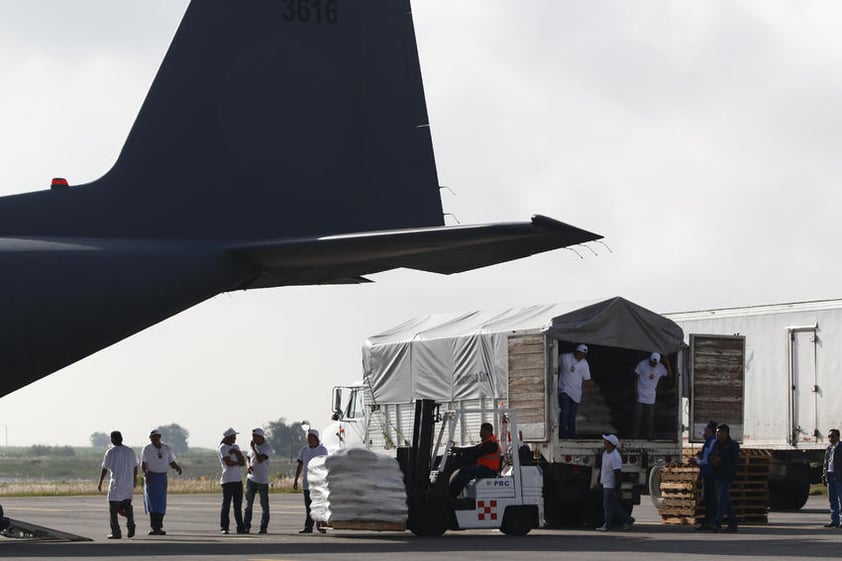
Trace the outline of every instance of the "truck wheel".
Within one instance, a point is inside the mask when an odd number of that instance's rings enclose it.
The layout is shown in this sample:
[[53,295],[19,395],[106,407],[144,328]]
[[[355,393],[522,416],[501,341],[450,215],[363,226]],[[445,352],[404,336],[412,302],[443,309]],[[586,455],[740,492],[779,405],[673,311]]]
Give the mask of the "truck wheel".
[[501,531],[506,535],[524,536],[528,534],[531,529],[538,526],[538,514],[537,507],[531,506],[510,506],[505,510],[501,527]]
[[664,467],[659,465],[652,468],[649,474],[648,483],[650,498],[653,504],[657,508],[661,508],[663,501],[663,497],[661,493],[661,483]]
[[419,506],[415,515],[410,517],[410,521],[409,528],[415,535],[429,537],[441,536],[448,528],[448,522],[451,518],[452,514],[447,507],[441,504],[431,503]]
[[583,505],[584,514],[582,523],[587,527],[594,528],[604,525],[603,493],[602,489],[590,489]]
[[769,495],[769,505],[772,510],[781,511],[789,511],[801,509],[807,502],[809,495],[809,482],[805,480],[787,480],[776,479],[768,481]]

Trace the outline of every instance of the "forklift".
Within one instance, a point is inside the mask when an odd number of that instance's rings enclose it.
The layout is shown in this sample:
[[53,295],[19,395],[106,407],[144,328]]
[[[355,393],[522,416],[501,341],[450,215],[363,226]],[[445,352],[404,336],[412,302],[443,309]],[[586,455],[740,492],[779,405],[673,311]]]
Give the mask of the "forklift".
[[[442,412],[434,400],[417,400],[415,413],[412,446],[398,449],[398,459],[403,470],[409,510],[407,526],[417,536],[441,536],[446,530],[485,529],[498,529],[505,534],[521,536],[543,524],[543,475],[540,467],[534,465],[527,447],[522,450],[514,412],[507,408],[450,410]],[[503,468],[496,478],[473,479],[458,498],[451,498],[448,492],[449,481],[459,466],[459,450],[453,446],[456,427],[465,414],[493,415],[503,458]],[[436,422],[441,424],[434,446],[433,439]]]

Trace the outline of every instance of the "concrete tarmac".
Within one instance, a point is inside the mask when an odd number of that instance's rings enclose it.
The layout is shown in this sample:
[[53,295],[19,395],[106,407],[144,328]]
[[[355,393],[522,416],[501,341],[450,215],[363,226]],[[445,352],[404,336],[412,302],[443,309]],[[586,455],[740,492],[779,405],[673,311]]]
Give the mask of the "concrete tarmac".
[[[447,561],[468,561],[481,557],[487,561],[601,560],[652,561],[683,559],[797,560],[838,559],[842,554],[842,530],[821,527],[828,519],[826,497],[811,497],[805,509],[790,513],[770,513],[770,524],[741,527],[738,534],[698,532],[687,526],[663,526],[646,496],[634,512],[638,524],[629,532],[600,533],[590,529],[536,530],[524,537],[507,536],[497,531],[476,530],[449,532],[438,538],[418,538],[408,532],[385,532],[329,530],[327,534],[300,535],[304,514],[302,495],[270,495],[271,517],[268,535],[221,535],[218,526],[221,495],[171,495],[165,520],[166,536],[147,536],[148,517],[143,514],[142,495],[134,498],[139,533],[132,539],[110,540],[104,538],[109,532],[107,506],[105,496],[17,498],[0,498],[8,517],[92,538],[93,542],[43,542],[0,537],[0,558],[7,560],[57,559],[98,560],[121,557],[136,559],[158,559],[286,561],[429,561],[446,556]],[[259,517],[258,504],[254,516]]]

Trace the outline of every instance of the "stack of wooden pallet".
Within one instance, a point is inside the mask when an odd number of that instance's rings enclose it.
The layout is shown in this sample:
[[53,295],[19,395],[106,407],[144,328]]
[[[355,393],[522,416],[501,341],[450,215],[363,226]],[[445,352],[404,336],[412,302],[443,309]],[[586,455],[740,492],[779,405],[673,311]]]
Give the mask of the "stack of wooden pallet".
[[[760,524],[768,522],[768,493],[767,482],[771,456],[771,452],[759,450],[741,450],[737,476],[732,487],[731,496],[740,524]],[[698,475],[699,471],[697,467],[686,464],[667,466],[661,474],[661,491],[662,503],[658,511],[665,524],[696,524],[701,522],[704,516],[704,504]]]
[[698,480],[699,471],[697,467],[685,465],[671,465],[665,467],[661,474],[660,492],[662,500],[658,510],[663,522],[667,524],[695,524],[699,518],[704,516],[704,508],[700,484]]

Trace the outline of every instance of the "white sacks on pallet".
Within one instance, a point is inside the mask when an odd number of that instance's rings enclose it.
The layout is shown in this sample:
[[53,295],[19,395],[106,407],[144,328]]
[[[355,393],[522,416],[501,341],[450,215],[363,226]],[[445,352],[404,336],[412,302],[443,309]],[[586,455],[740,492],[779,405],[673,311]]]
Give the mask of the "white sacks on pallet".
[[308,464],[308,481],[312,501],[311,516],[315,521],[330,524],[345,521],[373,521],[405,524],[408,512],[402,472],[396,459],[371,452],[362,448],[341,449],[332,455],[313,458]]

